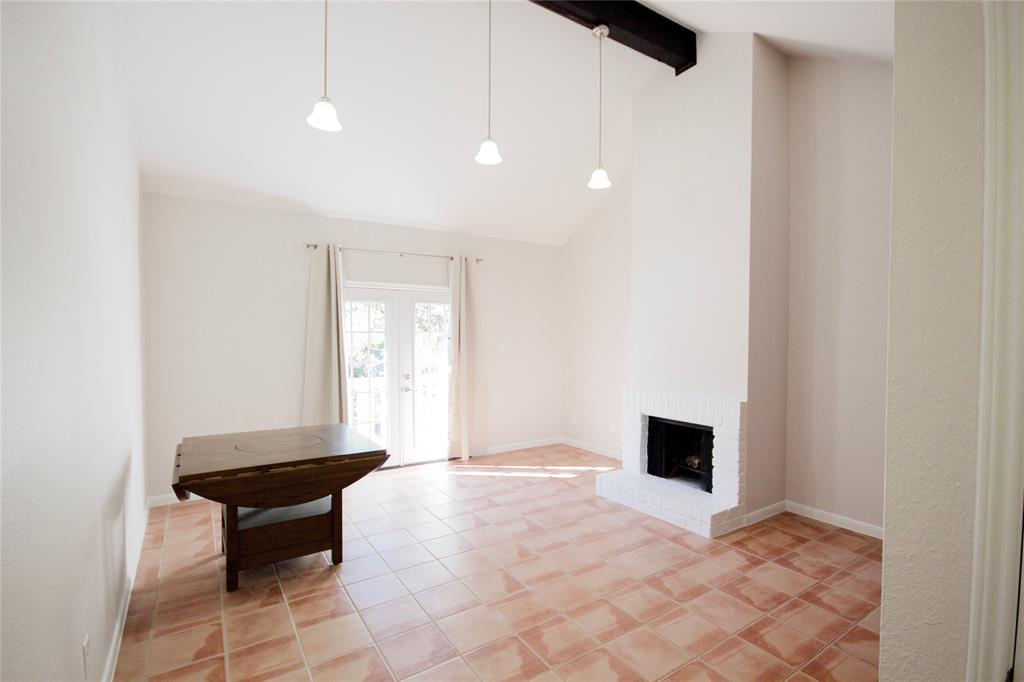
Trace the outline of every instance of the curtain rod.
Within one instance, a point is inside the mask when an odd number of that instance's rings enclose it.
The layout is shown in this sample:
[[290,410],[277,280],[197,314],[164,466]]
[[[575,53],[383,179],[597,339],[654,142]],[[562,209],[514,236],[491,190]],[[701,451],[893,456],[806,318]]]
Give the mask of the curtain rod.
[[[454,260],[454,257],[445,255],[424,253],[363,248],[342,246],[339,246],[339,250],[346,250],[386,254],[397,255],[401,257],[408,256],[412,256],[432,258],[439,258],[449,260]],[[309,248],[317,249],[319,245],[315,243],[306,243],[304,247]],[[483,262],[484,258],[475,258],[476,262]]]

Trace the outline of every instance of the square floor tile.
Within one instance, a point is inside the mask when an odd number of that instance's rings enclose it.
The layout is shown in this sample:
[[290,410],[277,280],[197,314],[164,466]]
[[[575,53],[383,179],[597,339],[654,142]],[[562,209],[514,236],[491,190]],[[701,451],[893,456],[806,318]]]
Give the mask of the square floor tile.
[[150,642],[146,674],[150,676],[172,670],[203,659],[223,653],[223,638],[221,625],[217,623],[201,626],[188,630],[153,638]]
[[366,682],[390,682],[394,679],[390,673],[385,662],[376,647],[370,646],[340,657],[327,661],[312,668],[311,672],[314,680],[318,682],[337,682],[338,680]]
[[430,622],[430,618],[412,596],[407,596],[364,610],[360,614],[364,622],[374,638],[378,640],[385,639]]
[[460,653],[464,654],[475,649],[512,634],[511,628],[499,619],[485,606],[478,606],[439,620],[436,623]]
[[553,667],[577,657],[597,646],[597,642],[590,637],[570,619],[563,616],[559,616],[520,632],[519,637],[549,665]]
[[467,654],[465,658],[476,674],[485,682],[510,682],[514,680],[527,680],[537,676],[544,672],[546,666],[521,640],[514,636],[509,636]]
[[523,590],[503,599],[493,602],[489,605],[493,612],[504,622],[515,631],[520,631],[542,622],[557,615],[556,611],[544,600],[536,594],[529,590]]
[[713,590],[689,602],[686,606],[692,612],[714,623],[732,634],[761,617],[763,612],[719,590]]
[[612,640],[641,625],[640,621],[605,599],[600,599],[569,611],[567,615],[589,635],[601,643]]
[[661,636],[692,656],[696,656],[721,643],[729,637],[729,633],[710,621],[705,619],[683,607],[652,622],[651,627]]
[[342,617],[323,621],[299,628],[298,632],[299,640],[307,661],[311,665],[349,653],[372,643],[372,639],[358,614],[353,613]]
[[642,682],[643,678],[636,673],[626,665],[606,651],[600,649],[591,652],[575,660],[560,667],[557,673],[568,682]]
[[691,655],[658,635],[647,626],[631,631],[621,637],[606,644],[604,648],[647,680],[656,680],[678,668],[691,659]]
[[431,589],[416,593],[414,597],[428,615],[435,620],[466,610],[480,604],[479,599],[460,582],[451,582]]
[[803,672],[811,678],[820,682],[876,682],[879,678],[878,669],[872,665],[834,647],[830,647],[814,659],[803,668]]
[[357,609],[366,609],[409,594],[408,590],[402,584],[394,575],[390,574],[348,585],[347,590]]
[[770,617],[766,617],[741,631],[739,637],[792,666],[800,666],[823,649],[827,643],[815,639]]
[[457,653],[435,624],[427,624],[391,638],[377,642],[380,650],[397,677],[402,679],[436,666],[456,656]]
[[763,650],[737,638],[732,638],[701,656],[701,660],[731,680],[757,680],[761,682],[780,682],[791,675],[792,668],[784,662],[772,656]]

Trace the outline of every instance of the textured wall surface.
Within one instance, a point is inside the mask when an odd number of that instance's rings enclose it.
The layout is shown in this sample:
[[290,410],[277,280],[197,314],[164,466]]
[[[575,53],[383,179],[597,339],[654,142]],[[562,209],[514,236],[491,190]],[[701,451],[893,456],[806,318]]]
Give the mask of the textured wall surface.
[[904,682],[964,679],[971,579],[977,428],[983,187],[984,47],[981,3],[897,3],[894,114],[893,219],[891,239],[887,425],[881,659],[881,678]]
[[[139,292],[138,182],[116,8],[104,3],[3,3],[3,270],[2,653],[3,680],[100,680],[141,548],[144,521]],[[84,670],[82,644],[88,634],[90,644],[88,672]]]

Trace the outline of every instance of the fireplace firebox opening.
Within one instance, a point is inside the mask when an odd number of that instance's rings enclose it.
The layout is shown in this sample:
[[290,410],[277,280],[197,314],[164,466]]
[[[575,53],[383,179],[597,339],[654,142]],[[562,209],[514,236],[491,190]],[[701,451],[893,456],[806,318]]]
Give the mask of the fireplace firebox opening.
[[648,418],[647,461],[647,473],[662,478],[678,478],[694,482],[705,492],[712,493],[712,451],[714,435],[712,427],[651,416]]

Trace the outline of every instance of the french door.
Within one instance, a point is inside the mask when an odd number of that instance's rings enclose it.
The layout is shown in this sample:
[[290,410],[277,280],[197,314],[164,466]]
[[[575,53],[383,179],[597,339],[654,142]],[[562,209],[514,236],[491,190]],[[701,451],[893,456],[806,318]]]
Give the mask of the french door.
[[349,424],[368,437],[386,447],[391,456],[387,466],[404,465],[446,459],[448,455],[448,406],[450,309],[447,291],[346,286],[344,329],[349,392]]

